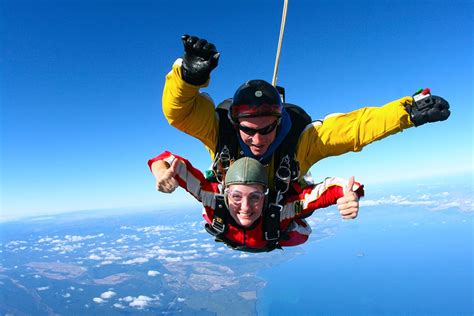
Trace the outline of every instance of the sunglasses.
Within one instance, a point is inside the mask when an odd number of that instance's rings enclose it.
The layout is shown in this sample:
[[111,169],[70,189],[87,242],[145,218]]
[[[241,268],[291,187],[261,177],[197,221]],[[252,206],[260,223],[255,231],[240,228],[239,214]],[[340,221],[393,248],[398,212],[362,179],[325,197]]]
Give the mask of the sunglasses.
[[259,129],[254,129],[249,127],[243,126],[239,124],[238,127],[239,130],[250,136],[252,136],[258,133],[261,135],[266,135],[272,132],[278,125],[280,121],[278,118],[276,121],[271,124]]

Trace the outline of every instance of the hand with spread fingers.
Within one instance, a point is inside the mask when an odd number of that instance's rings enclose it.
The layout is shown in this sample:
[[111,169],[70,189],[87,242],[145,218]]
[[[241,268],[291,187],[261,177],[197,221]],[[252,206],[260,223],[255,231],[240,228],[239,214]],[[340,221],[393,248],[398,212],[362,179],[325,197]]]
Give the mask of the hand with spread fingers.
[[170,166],[169,164],[164,161],[158,161],[153,163],[152,168],[152,172],[156,179],[156,189],[161,192],[166,193],[172,193],[179,185],[177,181],[174,177],[176,173],[179,161],[175,159]]
[[217,67],[220,54],[218,53],[214,44],[210,43],[206,39],[201,39],[195,36],[183,35],[182,39],[184,47],[184,53],[182,67],[182,76],[185,82],[198,86],[205,84],[209,79],[211,71]]
[[344,190],[344,196],[337,200],[337,205],[340,213],[343,219],[354,219],[358,216],[359,206],[359,198],[357,194],[353,188],[355,181],[354,176],[351,176],[349,180],[347,185]]

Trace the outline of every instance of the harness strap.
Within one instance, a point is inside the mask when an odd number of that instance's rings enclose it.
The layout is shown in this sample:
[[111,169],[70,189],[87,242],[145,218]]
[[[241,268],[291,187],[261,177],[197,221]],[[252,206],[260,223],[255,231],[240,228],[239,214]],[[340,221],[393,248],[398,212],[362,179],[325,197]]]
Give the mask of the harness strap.
[[[300,174],[299,164],[296,158],[296,147],[300,136],[305,127],[312,122],[311,117],[300,107],[296,105],[288,103],[284,103],[285,109],[290,116],[292,127],[278,148],[275,150],[273,159],[276,169],[272,172],[275,176],[275,185],[277,190],[285,193],[288,189],[289,183],[299,178]],[[219,118],[219,133],[215,150],[215,157],[213,167],[217,180],[226,175],[222,173],[226,166],[220,167],[222,163],[221,155],[223,154],[227,161],[231,162],[237,159],[241,154],[241,150],[236,131],[228,116],[228,110],[232,102],[231,98],[222,102],[217,106],[216,111]],[[279,178],[285,179],[279,182]]]
[[[267,244],[265,247],[259,248],[250,247],[231,240],[225,235],[229,219],[229,212],[224,200],[224,195],[215,195],[216,202],[212,224],[206,223],[205,226],[205,230],[214,237],[216,242],[222,242],[232,249],[236,250],[256,253],[261,252],[269,252],[275,249],[282,249],[279,244],[279,240],[287,235],[280,233],[280,214],[282,206],[276,203],[270,203],[268,207],[263,212],[263,221],[262,225],[263,231],[263,237],[267,240]],[[275,194],[273,193],[271,198],[275,198]]]
[[[215,195],[216,202],[212,224],[213,225],[206,224],[206,230],[213,235],[216,236],[225,234],[227,228],[228,218],[228,210],[225,204],[224,197],[223,195]],[[208,231],[211,230],[212,232]]]
[[231,249],[241,251],[254,253],[269,252],[274,251],[272,250],[278,249],[282,250],[282,247],[277,243],[269,243],[266,247],[260,248],[255,248],[247,246],[245,246],[231,240],[224,236],[219,236],[214,240],[217,242],[222,242]]
[[219,120],[219,133],[217,141],[216,149],[216,155],[223,149],[221,148],[227,147],[229,151],[231,159],[236,159],[237,157],[239,145],[235,128],[229,118],[229,109],[232,102],[232,98],[229,98],[220,103],[215,109],[217,113]]
[[275,201],[268,204],[268,207],[265,208],[263,212],[263,225],[264,237],[266,241],[273,242],[277,242],[281,239],[280,224],[280,217],[281,211],[283,207],[278,203],[277,199],[279,194],[272,191],[271,190],[269,198],[270,201]]

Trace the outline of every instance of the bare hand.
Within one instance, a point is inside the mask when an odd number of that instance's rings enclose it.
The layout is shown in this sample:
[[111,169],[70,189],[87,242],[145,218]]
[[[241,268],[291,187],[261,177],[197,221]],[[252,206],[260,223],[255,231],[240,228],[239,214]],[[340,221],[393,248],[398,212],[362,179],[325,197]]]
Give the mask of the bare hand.
[[174,177],[179,163],[178,159],[174,159],[174,160],[169,168],[162,168],[154,172],[156,180],[156,189],[161,192],[166,193],[172,193],[179,185],[177,181]]
[[353,188],[355,181],[354,176],[350,176],[347,187],[344,188],[344,196],[338,199],[337,203],[339,211],[343,219],[354,219],[358,216],[359,206],[359,198],[355,192],[354,193]]

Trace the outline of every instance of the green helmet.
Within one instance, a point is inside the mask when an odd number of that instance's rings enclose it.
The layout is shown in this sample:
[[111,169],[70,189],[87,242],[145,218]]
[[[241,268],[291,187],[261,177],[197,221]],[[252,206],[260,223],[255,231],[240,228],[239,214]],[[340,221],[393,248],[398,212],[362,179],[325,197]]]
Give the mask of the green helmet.
[[268,186],[268,178],[267,173],[264,166],[257,160],[249,157],[244,157],[235,161],[229,168],[226,174],[225,179],[225,186],[228,186],[232,184],[260,184],[266,187]]

